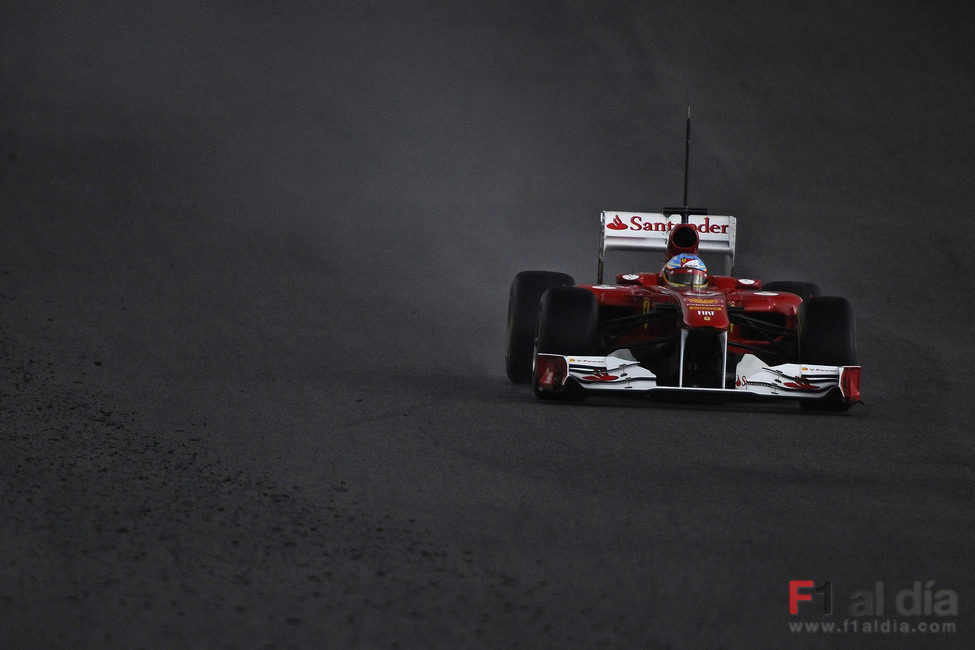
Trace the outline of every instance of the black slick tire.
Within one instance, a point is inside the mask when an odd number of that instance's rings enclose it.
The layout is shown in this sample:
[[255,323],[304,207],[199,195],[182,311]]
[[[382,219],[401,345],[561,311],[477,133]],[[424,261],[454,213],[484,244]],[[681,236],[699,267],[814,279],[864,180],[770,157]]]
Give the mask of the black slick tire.
[[511,283],[508,308],[506,358],[506,372],[510,380],[515,383],[526,383],[531,380],[534,357],[534,342],[537,326],[540,299],[547,289],[558,286],[571,286],[575,284],[573,277],[563,273],[543,271],[524,271],[517,274]]
[[[844,366],[857,365],[854,318],[849,302],[842,297],[819,297],[802,302],[799,311],[799,359],[801,363],[813,365]],[[837,393],[820,400],[800,400],[800,404],[805,410],[822,411],[844,411],[850,408],[851,404],[845,403],[840,397],[836,388]]]
[[[535,344],[536,352],[563,355],[585,355],[597,353],[598,302],[594,294],[587,290],[579,287],[557,286],[549,289],[544,293],[540,301],[537,334]],[[536,381],[534,391],[538,398],[548,400],[577,400],[585,397],[585,391],[571,380],[565,391],[554,391],[540,390]]]

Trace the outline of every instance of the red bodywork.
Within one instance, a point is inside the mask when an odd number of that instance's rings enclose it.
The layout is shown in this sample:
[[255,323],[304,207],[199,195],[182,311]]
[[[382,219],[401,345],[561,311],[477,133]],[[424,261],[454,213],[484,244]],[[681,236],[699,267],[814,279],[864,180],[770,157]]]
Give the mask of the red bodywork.
[[[655,372],[663,384],[676,382],[680,355],[684,355],[685,382],[688,363],[699,370],[698,386],[725,386],[724,376],[744,354],[751,354],[770,364],[796,362],[798,354],[798,337],[796,333],[801,297],[790,293],[761,291],[761,281],[711,275],[707,287],[695,289],[674,287],[668,284],[660,273],[618,274],[616,286],[588,285],[582,286],[595,294],[599,307],[601,354],[623,348],[629,349],[641,364]],[[685,224],[674,227],[670,232],[667,250],[668,255],[698,252],[699,239],[695,226]],[[724,360],[726,368],[715,367]]]
[[622,348],[637,343],[677,334],[680,328],[728,331],[729,352],[743,354],[749,352],[755,353],[757,347],[769,352],[784,347],[783,334],[770,339],[755,328],[730,323],[729,309],[737,313],[779,326],[791,332],[795,331],[801,297],[792,294],[776,292],[762,292],[759,280],[739,280],[726,276],[711,276],[709,285],[703,290],[681,290],[668,286],[659,274],[651,273],[617,275],[617,286],[595,285],[583,286],[595,294],[599,303],[601,314],[616,316],[647,314],[668,305],[673,306],[673,317],[653,319],[617,336],[613,341],[613,347]]

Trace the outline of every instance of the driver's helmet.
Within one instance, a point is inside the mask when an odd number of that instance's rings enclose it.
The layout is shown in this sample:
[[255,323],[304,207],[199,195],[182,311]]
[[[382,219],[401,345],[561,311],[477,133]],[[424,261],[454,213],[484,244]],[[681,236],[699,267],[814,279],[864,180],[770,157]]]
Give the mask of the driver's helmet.
[[706,266],[701,258],[693,254],[680,254],[671,258],[666,264],[663,271],[664,278],[668,284],[677,288],[700,289],[708,284],[708,274]]

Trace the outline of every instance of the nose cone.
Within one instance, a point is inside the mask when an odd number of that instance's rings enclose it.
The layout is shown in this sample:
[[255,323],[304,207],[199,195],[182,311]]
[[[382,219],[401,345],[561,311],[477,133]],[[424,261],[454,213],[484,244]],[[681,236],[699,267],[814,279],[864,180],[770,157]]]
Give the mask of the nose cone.
[[710,328],[720,330],[727,330],[729,326],[726,298],[725,294],[718,292],[687,291],[679,293],[677,297],[680,303],[685,326],[690,329]]

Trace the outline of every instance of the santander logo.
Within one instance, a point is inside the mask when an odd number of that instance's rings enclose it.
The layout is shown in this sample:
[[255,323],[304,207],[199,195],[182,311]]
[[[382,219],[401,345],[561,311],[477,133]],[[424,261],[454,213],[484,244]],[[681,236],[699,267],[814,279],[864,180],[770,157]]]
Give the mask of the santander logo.
[[[644,221],[640,215],[634,215],[629,218],[628,222],[624,222],[617,213],[612,221],[606,224],[606,229],[616,231],[628,230],[632,231],[661,232],[669,233],[678,223],[667,221]],[[727,234],[729,226],[725,224],[712,224],[709,216],[705,216],[703,223],[691,225],[701,234]]]

